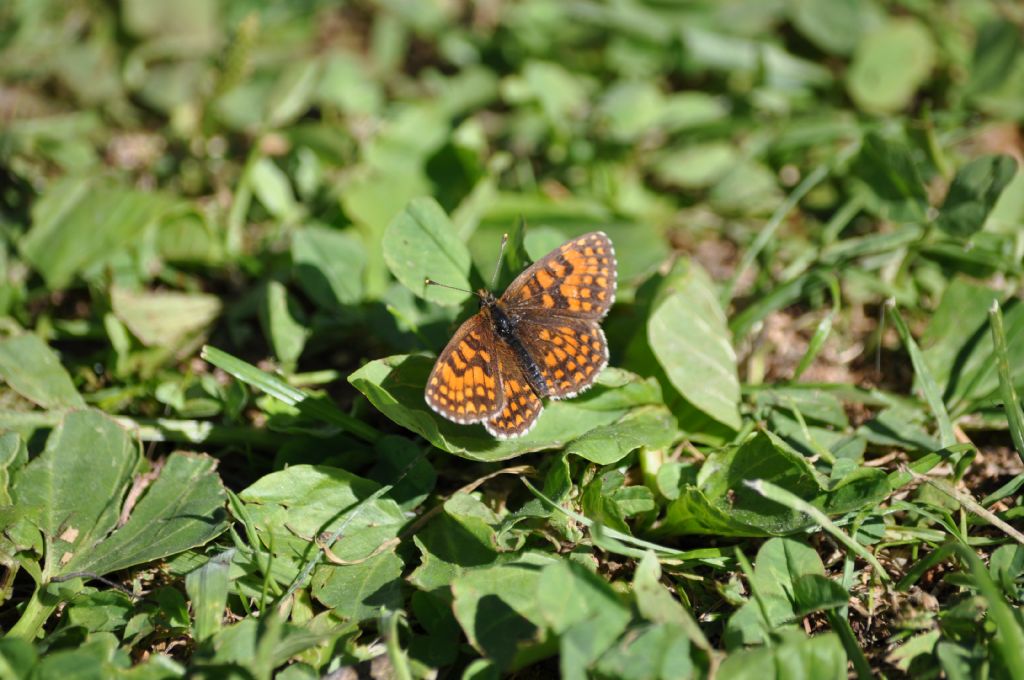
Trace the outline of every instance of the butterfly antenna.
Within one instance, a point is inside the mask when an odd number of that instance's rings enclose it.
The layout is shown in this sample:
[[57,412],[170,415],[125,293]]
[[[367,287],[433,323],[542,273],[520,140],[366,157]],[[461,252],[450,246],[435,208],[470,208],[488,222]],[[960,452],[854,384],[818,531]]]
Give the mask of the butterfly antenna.
[[475,291],[460,288],[437,282],[427,277],[424,281],[425,286],[436,286],[470,294],[475,295],[479,297],[479,293]]
[[499,274],[501,270],[502,258],[509,239],[509,233],[504,233],[502,238],[494,274],[493,274],[490,286],[490,290],[495,290]]

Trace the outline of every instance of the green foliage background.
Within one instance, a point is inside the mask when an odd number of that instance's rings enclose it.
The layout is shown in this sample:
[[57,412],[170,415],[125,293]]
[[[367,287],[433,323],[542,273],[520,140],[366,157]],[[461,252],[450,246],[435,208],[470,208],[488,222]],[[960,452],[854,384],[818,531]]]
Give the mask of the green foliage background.
[[[1024,306],[1019,304],[1024,225],[1024,12],[1016,3],[974,0],[732,0],[677,3],[652,0],[360,0],[355,2],[218,0],[10,0],[0,5],[0,664],[0,677],[310,678],[353,670],[378,676],[490,678],[512,673],[633,678],[1023,677],[1021,486],[1024,445]],[[605,324],[613,359],[596,387],[575,400],[551,403],[529,436],[504,442],[438,418],[423,402],[423,386],[436,352],[475,305],[470,295],[421,283],[426,276],[463,289],[487,285],[503,232],[511,235],[499,282],[572,235],[602,228],[616,244],[620,270],[617,302]]]

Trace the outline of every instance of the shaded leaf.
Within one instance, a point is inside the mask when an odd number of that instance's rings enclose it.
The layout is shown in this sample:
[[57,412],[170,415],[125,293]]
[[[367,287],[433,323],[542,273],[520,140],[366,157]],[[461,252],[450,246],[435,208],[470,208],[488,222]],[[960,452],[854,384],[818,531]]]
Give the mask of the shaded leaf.
[[1017,171],[1017,162],[1013,157],[1005,155],[992,155],[976,159],[959,169],[946,196],[936,223],[939,228],[954,237],[966,238],[982,229],[989,214],[1005,188],[1013,178]]
[[57,354],[40,338],[31,332],[0,340],[0,376],[15,392],[46,409],[82,407],[86,404],[75,388],[70,376],[61,364]]
[[68,569],[105,574],[172,555],[207,543],[227,529],[227,516],[224,508],[226,494],[216,471],[216,461],[208,456],[178,452],[169,457],[159,476],[133,509],[127,522],[87,552],[79,553],[68,565]]

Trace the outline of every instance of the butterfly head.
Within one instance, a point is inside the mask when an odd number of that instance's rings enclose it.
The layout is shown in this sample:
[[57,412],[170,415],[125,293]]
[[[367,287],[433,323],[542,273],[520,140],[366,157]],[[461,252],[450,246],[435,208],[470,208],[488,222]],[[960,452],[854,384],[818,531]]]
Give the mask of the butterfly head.
[[480,309],[488,309],[494,307],[497,303],[497,298],[491,291],[484,289],[479,289],[476,293],[479,300]]

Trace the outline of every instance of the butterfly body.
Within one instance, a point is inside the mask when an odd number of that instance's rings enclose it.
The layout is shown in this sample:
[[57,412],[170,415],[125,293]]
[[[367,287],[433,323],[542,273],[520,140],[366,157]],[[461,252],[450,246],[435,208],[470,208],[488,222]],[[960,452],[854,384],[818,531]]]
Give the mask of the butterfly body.
[[437,413],[460,424],[483,423],[488,432],[500,439],[521,436],[531,429],[543,409],[541,398],[563,399],[572,397],[591,386],[608,361],[607,345],[599,323],[613,304],[616,284],[616,265],[612,243],[603,232],[593,232],[567,242],[530,266],[511,283],[500,298],[485,290],[479,290],[480,312],[464,322],[439,356],[425,388],[426,401]]

